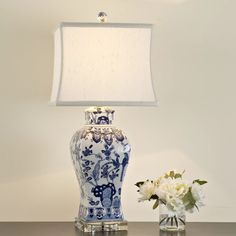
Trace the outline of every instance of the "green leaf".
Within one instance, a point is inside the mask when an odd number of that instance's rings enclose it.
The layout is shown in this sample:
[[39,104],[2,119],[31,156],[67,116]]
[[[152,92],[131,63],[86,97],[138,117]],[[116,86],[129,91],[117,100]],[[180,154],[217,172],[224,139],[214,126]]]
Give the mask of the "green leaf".
[[186,211],[187,210],[191,209],[195,206],[196,202],[196,201],[193,197],[191,192],[191,188],[189,188],[189,190],[182,199],[185,204]]
[[139,181],[141,182],[138,182],[134,185],[138,187],[139,187],[144,184],[144,181]]
[[192,182],[194,183],[198,183],[199,185],[203,185],[207,183],[207,181],[198,179],[197,179]]
[[153,210],[157,208],[159,204],[159,200],[157,199],[154,204],[153,206]]
[[182,178],[182,175],[180,173],[176,173],[174,177],[175,179],[180,178]]
[[166,173],[164,177],[167,178],[177,179],[178,178],[182,178],[182,176],[184,172],[184,171],[181,173],[176,173],[173,171],[168,172],[170,173]]
[[175,174],[175,172],[174,171],[170,171],[169,177],[170,176],[172,178],[174,178]]
[[150,199],[157,200],[160,198],[155,194],[156,195],[152,195]]

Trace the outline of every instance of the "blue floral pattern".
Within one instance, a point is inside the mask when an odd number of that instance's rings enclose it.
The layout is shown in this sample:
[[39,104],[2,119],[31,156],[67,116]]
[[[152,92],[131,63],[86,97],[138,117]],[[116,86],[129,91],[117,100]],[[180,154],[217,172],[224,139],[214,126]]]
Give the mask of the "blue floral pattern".
[[123,220],[123,216],[121,208],[121,190],[122,184],[129,159],[130,147],[128,140],[121,130],[119,130],[110,125],[111,121],[104,118],[104,114],[101,114],[103,117],[99,119],[98,113],[96,116],[96,122],[100,122],[102,126],[91,124],[76,132],[71,141],[71,151],[73,163],[75,167],[77,177],[80,185],[81,191],[79,218],[85,221],[96,221]]

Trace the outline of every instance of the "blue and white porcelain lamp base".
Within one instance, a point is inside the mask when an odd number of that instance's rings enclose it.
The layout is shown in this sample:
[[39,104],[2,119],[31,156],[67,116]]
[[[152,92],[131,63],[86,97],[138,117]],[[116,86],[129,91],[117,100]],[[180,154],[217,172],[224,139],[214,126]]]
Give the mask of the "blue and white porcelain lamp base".
[[114,110],[107,107],[92,107],[86,110],[85,115],[87,124],[81,129],[75,133],[71,141],[71,146],[70,146],[72,158],[80,188],[80,204],[78,216],[76,219],[76,226],[81,230],[85,232],[104,231],[110,231],[127,230],[127,223],[124,219],[121,206],[121,199],[122,185],[129,159],[130,151],[130,145],[127,138],[121,130],[112,125]]

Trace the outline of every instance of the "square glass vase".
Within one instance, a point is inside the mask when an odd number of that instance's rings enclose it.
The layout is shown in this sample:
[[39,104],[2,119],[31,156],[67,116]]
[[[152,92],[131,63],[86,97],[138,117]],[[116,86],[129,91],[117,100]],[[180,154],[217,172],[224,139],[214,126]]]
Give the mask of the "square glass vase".
[[184,231],[185,229],[186,220],[186,216],[185,212],[175,212],[168,210],[165,204],[161,203],[160,205],[159,212],[159,226],[161,231]]

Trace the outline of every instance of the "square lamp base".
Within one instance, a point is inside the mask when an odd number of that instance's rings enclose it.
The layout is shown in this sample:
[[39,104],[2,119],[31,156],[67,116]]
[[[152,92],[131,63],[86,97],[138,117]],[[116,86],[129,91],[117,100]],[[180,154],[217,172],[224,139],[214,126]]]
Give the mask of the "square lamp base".
[[128,229],[128,225],[127,221],[110,221],[104,222],[97,221],[91,222],[87,222],[80,220],[77,218],[75,218],[75,226],[80,230],[84,232],[90,232],[107,231],[127,231]]

